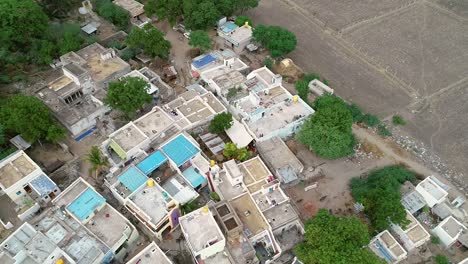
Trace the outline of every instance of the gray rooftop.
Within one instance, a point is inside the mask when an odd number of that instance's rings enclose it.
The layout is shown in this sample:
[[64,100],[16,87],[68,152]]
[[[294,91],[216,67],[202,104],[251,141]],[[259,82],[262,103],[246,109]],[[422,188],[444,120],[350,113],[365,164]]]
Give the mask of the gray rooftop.
[[274,137],[263,141],[257,142],[257,147],[261,156],[265,162],[272,170],[276,174],[278,174],[278,170],[285,168],[291,168],[295,174],[301,173],[304,167],[303,165],[295,155],[288,147],[282,139],[278,137]]
[[157,245],[155,242],[152,242],[129,261],[125,264],[172,264],[172,263],[169,259],[164,253]]
[[291,202],[286,202],[271,208],[263,212],[263,213],[273,230],[285,224],[293,221],[297,219],[299,219],[299,217],[294,209],[290,203]]
[[142,142],[147,139],[147,136],[139,130],[137,128],[133,123],[129,123],[129,124],[120,129],[112,134],[110,137],[113,140],[125,151],[127,152]]
[[21,151],[17,151],[4,159],[0,161],[0,183],[6,188],[8,188],[23,178],[29,175],[33,172],[39,168],[36,163],[33,162],[25,153]]
[[[127,198],[132,202],[142,211],[151,218],[150,222],[156,225],[168,215],[168,204],[173,200],[161,187],[156,184],[152,187],[149,187],[145,184],[142,186],[130,196]],[[165,193],[166,197],[162,194]]]

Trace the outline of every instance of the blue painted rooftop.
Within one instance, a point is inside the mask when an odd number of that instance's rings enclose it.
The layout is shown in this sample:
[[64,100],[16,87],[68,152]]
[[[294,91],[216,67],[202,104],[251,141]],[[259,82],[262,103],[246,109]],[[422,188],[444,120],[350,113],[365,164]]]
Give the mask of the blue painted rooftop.
[[225,23],[221,26],[221,28],[224,34],[225,33],[229,33],[233,31],[237,28],[238,28],[238,26],[232,22],[230,21],[229,21]]
[[84,221],[98,208],[105,203],[106,200],[91,188],[87,188],[83,193],[78,196],[68,207],[68,210],[74,214],[80,221]]
[[146,175],[136,168],[132,166],[125,171],[120,175],[118,176],[118,180],[128,189],[133,193],[135,191],[141,186],[147,182],[148,178]]
[[201,151],[196,147],[183,135],[180,135],[161,148],[164,152],[178,167],[182,165],[186,162],[193,158],[193,157]]
[[41,174],[41,175],[31,181],[30,183],[35,191],[42,197],[46,196],[50,193],[54,191],[57,187],[56,185],[50,178],[43,174]]
[[206,182],[206,178],[202,175],[192,166],[183,171],[182,173],[184,176],[190,183],[193,188],[196,188]]
[[147,175],[149,175],[155,170],[161,166],[161,165],[167,161],[167,157],[160,151],[158,150],[146,158],[144,160],[137,164],[137,168]]
[[198,59],[193,61],[192,64],[197,68],[201,68],[215,61],[216,61],[216,57],[209,53],[202,57]]

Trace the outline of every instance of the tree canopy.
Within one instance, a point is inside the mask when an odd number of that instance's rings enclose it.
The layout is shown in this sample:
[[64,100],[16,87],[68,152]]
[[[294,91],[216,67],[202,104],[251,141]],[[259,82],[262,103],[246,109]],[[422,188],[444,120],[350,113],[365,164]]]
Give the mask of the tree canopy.
[[405,209],[401,203],[400,186],[406,181],[415,181],[415,174],[400,166],[390,166],[373,171],[365,178],[356,177],[352,179],[350,185],[353,197],[357,201],[362,203],[365,207],[364,211],[369,218],[373,227],[377,232],[389,228],[390,222],[404,226],[407,222]]
[[72,10],[80,5],[82,1],[80,0],[41,0],[39,3],[43,9],[46,14],[50,17],[61,18],[66,18],[67,14]]
[[135,49],[140,49],[144,51],[144,53],[154,58],[154,57],[167,58],[169,54],[171,47],[171,43],[165,39],[163,33],[157,29],[152,25],[148,23],[142,28],[137,27],[133,27],[131,31],[126,40],[128,47]]
[[233,126],[233,119],[231,114],[229,113],[221,113],[216,115],[213,119],[210,124],[209,129],[211,133],[218,134],[223,132]]
[[237,16],[235,20],[234,21],[235,24],[240,27],[244,25],[246,21],[247,23],[248,21],[249,26],[253,27],[253,22],[249,17],[241,15],[242,16]]
[[145,6],[145,13],[150,16],[155,15],[160,19],[167,19],[172,25],[176,23],[177,18],[183,14],[183,0],[149,0]]
[[354,152],[353,148],[355,144],[355,139],[352,133],[352,116],[347,106],[342,99],[332,95],[327,94],[318,98],[314,103],[316,113],[306,120],[298,135],[298,140],[303,144],[307,146],[319,156],[328,159],[336,159],[350,155]]
[[276,58],[287,54],[291,52],[296,48],[297,42],[296,36],[291,32],[281,27],[277,26],[272,26],[258,25],[253,31],[253,38],[265,47],[270,51],[272,57]]
[[355,217],[339,217],[332,215],[327,209],[320,209],[315,217],[307,221],[305,225],[305,241],[300,244],[293,250],[299,260],[306,264],[372,264],[385,263],[379,258],[366,247],[370,241],[369,233],[366,225],[361,222]]
[[152,100],[152,96],[147,93],[149,88],[147,82],[140,78],[136,77],[126,77],[121,80],[116,82],[111,82],[109,85],[107,95],[105,99],[105,103],[114,109],[122,111],[128,118],[132,118],[137,110],[142,108],[146,103],[150,103]]
[[217,8],[214,0],[183,0],[183,7],[184,21],[186,28],[193,30],[202,30],[206,29],[215,25],[217,21],[221,16],[221,14]]
[[299,96],[306,102],[308,102],[309,88],[309,86],[308,86],[311,81],[316,79],[320,79],[319,75],[312,73],[305,75],[295,83],[295,87],[297,91]]
[[120,28],[124,29],[128,27],[129,23],[130,16],[128,12],[129,11],[127,11],[121,7],[111,2],[111,0],[97,0],[95,6],[95,8],[98,14],[102,17]]
[[190,33],[190,39],[188,43],[192,47],[200,49],[201,52],[203,52],[210,49],[211,45],[211,40],[209,36],[206,32],[201,30],[197,30]]
[[50,111],[38,98],[30,96],[20,95],[11,95],[0,107],[0,121],[4,126],[6,130],[19,134],[28,141],[33,142],[40,139],[55,143],[65,136],[65,130],[54,120]]
[[236,144],[231,142],[230,143],[226,143],[223,151],[223,155],[228,159],[235,159],[241,161],[245,161],[249,159],[254,154],[245,147],[243,148],[238,148]]

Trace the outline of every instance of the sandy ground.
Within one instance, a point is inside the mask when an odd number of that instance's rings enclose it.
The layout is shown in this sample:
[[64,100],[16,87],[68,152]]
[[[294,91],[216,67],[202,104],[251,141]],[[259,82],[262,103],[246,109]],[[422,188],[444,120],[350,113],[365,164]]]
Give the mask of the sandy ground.
[[267,24],[283,26],[296,34],[298,41],[297,49],[289,55],[305,72],[315,72],[328,79],[338,95],[361,106],[367,111],[386,119],[397,113],[404,116],[409,122],[399,133],[405,137],[402,141],[426,155],[425,161],[461,186],[468,184],[467,175],[462,175],[468,168],[468,143],[466,131],[468,124],[467,106],[468,88],[467,67],[466,60],[468,44],[468,36],[466,32],[468,17],[468,5],[466,1],[450,0],[391,0],[373,1],[364,0],[346,1],[295,0],[270,0],[260,2],[259,7],[247,12],[257,24]]

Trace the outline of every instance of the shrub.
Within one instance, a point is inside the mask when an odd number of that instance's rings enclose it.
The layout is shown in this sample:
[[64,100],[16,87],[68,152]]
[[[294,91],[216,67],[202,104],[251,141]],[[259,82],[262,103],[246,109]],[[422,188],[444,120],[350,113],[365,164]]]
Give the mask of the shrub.
[[233,124],[233,119],[231,114],[229,113],[222,113],[216,115],[211,122],[209,126],[209,129],[211,133],[218,134],[224,132],[225,130],[230,128]]
[[365,114],[363,117],[363,123],[369,127],[374,127],[381,123],[378,117],[374,115],[370,114]]
[[264,61],[264,66],[265,66],[269,69],[271,70],[273,67],[273,61],[270,57],[266,57]]
[[447,257],[441,254],[437,254],[435,258],[435,260],[436,264],[450,264],[450,263]]
[[136,51],[134,49],[130,48],[125,48],[127,49],[123,50],[120,56],[123,60],[128,61],[136,56]]
[[439,237],[435,236],[431,236],[431,243],[436,245],[440,244],[440,240]]
[[354,124],[355,123],[359,123],[363,122],[364,116],[364,114],[360,108],[356,104],[352,103],[353,104],[348,105],[348,109],[350,110],[352,114]]
[[402,117],[399,115],[394,115],[392,118],[392,123],[395,125],[405,125],[406,123],[406,122],[403,117]]
[[246,21],[247,23],[248,21],[249,26],[253,27],[253,23],[251,19],[249,17],[241,15],[242,16],[238,16],[234,21],[235,24],[240,27],[244,25]]
[[218,195],[216,192],[210,192],[210,196],[213,200],[217,202],[221,201],[221,197],[220,199],[219,193]]
[[116,5],[109,0],[100,0],[96,1],[96,10],[99,15],[100,16],[112,23],[120,28],[126,28],[129,24],[129,20],[130,16],[128,12],[124,9],[119,6]]
[[377,128],[378,134],[383,137],[388,137],[392,135],[391,131],[389,130],[388,129],[385,124],[379,124]]

